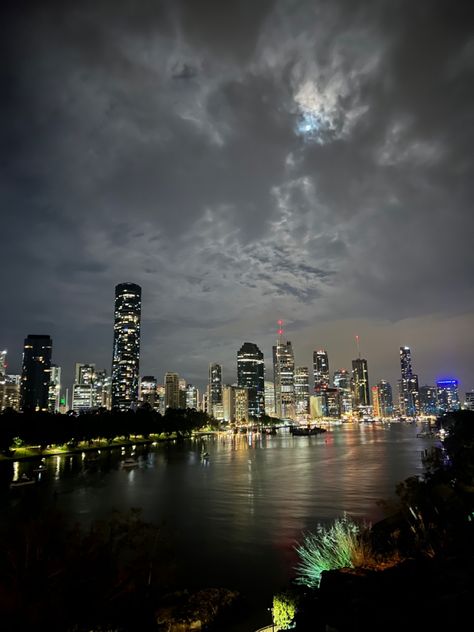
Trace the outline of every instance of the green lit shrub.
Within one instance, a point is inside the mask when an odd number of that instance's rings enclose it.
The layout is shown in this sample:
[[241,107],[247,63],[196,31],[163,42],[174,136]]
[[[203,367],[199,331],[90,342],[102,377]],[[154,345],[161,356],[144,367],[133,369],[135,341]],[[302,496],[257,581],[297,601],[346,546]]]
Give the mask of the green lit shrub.
[[273,623],[277,630],[287,630],[295,627],[294,619],[297,611],[297,606],[295,598],[290,593],[281,593],[273,596],[273,609],[272,607]]
[[315,533],[311,533],[304,536],[303,543],[295,548],[301,560],[296,568],[298,575],[296,581],[309,587],[319,587],[322,572],[326,570],[333,570],[339,568],[349,568],[367,565],[371,562],[373,555],[366,536],[367,528],[363,528],[346,515],[336,520],[329,528],[319,524]]

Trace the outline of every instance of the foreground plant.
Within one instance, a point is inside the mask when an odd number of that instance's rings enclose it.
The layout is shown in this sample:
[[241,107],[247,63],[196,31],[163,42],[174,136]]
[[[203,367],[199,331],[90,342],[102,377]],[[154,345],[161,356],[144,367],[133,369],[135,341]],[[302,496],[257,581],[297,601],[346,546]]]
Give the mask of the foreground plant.
[[363,565],[373,556],[366,537],[367,527],[362,527],[345,514],[342,518],[337,518],[329,528],[319,524],[315,533],[306,534],[301,545],[296,546],[296,550],[301,560],[296,568],[298,574],[296,582],[314,588],[319,587],[322,572],[339,568],[351,568]]

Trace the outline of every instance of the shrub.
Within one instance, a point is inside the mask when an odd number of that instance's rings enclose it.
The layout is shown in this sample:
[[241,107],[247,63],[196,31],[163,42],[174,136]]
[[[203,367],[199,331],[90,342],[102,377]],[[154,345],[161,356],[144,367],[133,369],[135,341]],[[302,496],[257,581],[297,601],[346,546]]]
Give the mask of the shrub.
[[337,518],[329,528],[319,524],[315,533],[310,533],[304,536],[303,543],[295,548],[301,560],[296,568],[298,575],[296,581],[309,587],[319,587],[322,571],[340,568],[351,568],[365,565],[374,558],[366,536],[367,528],[363,528],[345,514],[342,518]]
[[294,627],[294,620],[297,609],[296,600],[290,593],[281,593],[273,596],[273,604],[272,613],[274,626],[276,626],[277,630],[287,630]]

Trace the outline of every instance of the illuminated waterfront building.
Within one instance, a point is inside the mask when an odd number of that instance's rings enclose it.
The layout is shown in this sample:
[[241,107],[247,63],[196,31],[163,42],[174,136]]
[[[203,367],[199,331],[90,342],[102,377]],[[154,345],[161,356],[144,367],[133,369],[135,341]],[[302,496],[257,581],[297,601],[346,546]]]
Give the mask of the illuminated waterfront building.
[[48,400],[48,410],[51,412],[58,412],[60,408],[61,377],[61,367],[53,364],[51,366],[51,380],[49,385]]
[[239,350],[237,354],[237,382],[239,387],[248,389],[248,414],[252,417],[259,417],[265,414],[265,376],[264,355],[255,343],[245,342]]
[[333,381],[333,386],[339,390],[339,401],[340,413],[343,415],[350,415],[352,412],[353,402],[351,386],[351,376],[348,370],[343,368],[334,372]]
[[292,346],[290,341],[283,342],[282,335],[283,337],[282,321],[279,321],[278,337],[277,343],[273,348],[273,362],[275,393],[275,406],[276,416],[280,418],[290,419],[294,419],[295,415],[294,386],[294,356]]
[[215,363],[211,363],[209,366],[209,378],[208,385],[210,414],[216,416],[214,408],[222,404],[222,365]]
[[51,368],[52,342],[50,336],[42,335],[29,335],[25,340],[24,347],[20,393],[21,403],[21,409],[25,411],[47,411]]
[[21,375],[12,375],[6,374],[3,379],[3,398],[1,403],[0,410],[3,410],[7,408],[11,408],[16,411],[20,411],[20,395]]
[[381,408],[379,396],[379,391],[378,386],[372,386],[371,389],[372,398],[373,416],[376,418],[381,418],[382,416],[381,412]]
[[164,377],[165,397],[165,408],[169,408],[176,409],[180,408],[180,400],[179,375],[174,372],[167,372]]
[[420,409],[419,402],[419,397],[418,376],[412,372],[412,368],[411,351],[409,347],[403,345],[400,349],[401,380],[399,380],[399,396],[400,412],[402,416],[414,417],[419,413]]
[[191,384],[186,385],[186,408],[198,410],[199,408],[199,391],[197,387]]
[[249,404],[248,393],[248,389],[232,385],[224,385],[223,390],[222,417],[226,422],[246,423],[249,419],[249,415],[248,408]]
[[140,337],[141,315],[141,287],[132,283],[123,283],[117,285],[115,289],[114,338],[112,373],[112,407],[122,410],[135,409],[138,401],[139,379]]
[[265,395],[265,414],[269,416],[275,416],[275,387],[273,382],[266,379],[264,383]]
[[294,381],[295,403],[295,411],[297,417],[306,417],[309,413],[309,372],[308,367],[296,367],[295,370]]
[[435,386],[424,385],[419,388],[419,392],[420,410],[423,415],[436,415],[438,411],[437,398],[437,391]]
[[445,413],[455,411],[460,409],[460,405],[458,391],[458,380],[454,379],[437,380],[437,398],[438,412],[442,414]]
[[106,369],[96,370],[94,374],[94,408],[105,408],[111,410],[112,377],[108,376]]
[[362,358],[358,358],[352,361],[352,387],[354,408],[365,407],[370,406],[370,395],[369,386],[368,367],[367,360]]
[[72,398],[72,410],[77,413],[89,411],[95,407],[95,391],[93,383],[80,384],[76,383],[73,385]]
[[140,404],[148,404],[152,410],[157,410],[157,379],[153,376],[143,376],[140,381],[139,398]]
[[330,418],[335,419],[339,418],[341,414],[340,393],[339,389],[329,386],[321,392],[322,405],[323,415]]
[[393,416],[393,401],[392,388],[389,382],[385,380],[380,380],[377,385],[378,393],[379,412],[379,416],[383,418],[388,418]]
[[322,390],[330,386],[330,379],[328,355],[325,349],[322,349],[313,351],[313,364],[314,386],[315,393],[318,394]]

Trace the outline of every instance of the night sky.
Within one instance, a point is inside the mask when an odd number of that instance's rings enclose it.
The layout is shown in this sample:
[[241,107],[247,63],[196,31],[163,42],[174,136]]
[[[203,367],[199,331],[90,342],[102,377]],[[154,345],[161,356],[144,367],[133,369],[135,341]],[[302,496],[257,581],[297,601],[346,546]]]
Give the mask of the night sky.
[[154,374],[161,380],[165,370],[176,370],[191,383],[204,384],[210,360],[223,363],[225,383],[235,381],[236,352],[244,340],[256,342],[266,355],[268,379],[277,318],[285,320],[285,334],[294,343],[297,365],[310,365],[313,348],[327,348],[331,370],[347,366],[356,353],[353,335],[360,334],[362,354],[368,359],[370,381],[399,378],[398,346],[410,345],[421,385],[449,375],[461,379],[461,393],[474,387],[473,199],[474,107],[474,3],[449,0],[310,0],[304,1],[114,0],[13,3],[3,16],[1,94],[1,310],[0,347],[9,349],[9,372],[20,372],[23,338],[28,334],[51,334],[54,360],[71,380],[74,362],[91,362],[111,370],[114,285],[128,280],[143,287],[141,374]]

